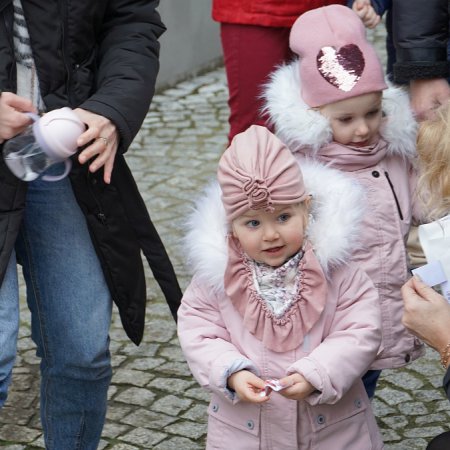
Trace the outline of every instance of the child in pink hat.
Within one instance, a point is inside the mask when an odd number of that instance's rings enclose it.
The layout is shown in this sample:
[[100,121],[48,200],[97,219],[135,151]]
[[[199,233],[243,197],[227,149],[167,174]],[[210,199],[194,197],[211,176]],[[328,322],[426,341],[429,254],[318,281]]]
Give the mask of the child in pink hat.
[[[353,251],[353,258],[368,274],[378,290],[383,322],[383,340],[380,352],[364,379],[369,398],[373,396],[380,369],[403,367],[423,354],[423,344],[404,328],[401,321],[403,306],[400,289],[408,277],[408,259],[405,245],[413,217],[419,219],[412,202],[415,179],[413,164],[415,153],[416,123],[411,112],[407,93],[384,82],[382,67],[374,49],[367,41],[363,23],[354,11],[339,5],[332,5],[310,11],[300,16],[291,28],[290,47],[299,58],[275,70],[265,90],[266,107],[277,135],[290,149],[299,161],[311,159],[340,171],[353,183],[363,188],[365,193],[362,205],[366,207],[360,246]],[[322,183],[329,184],[331,180],[321,179]]]
[[194,273],[178,311],[178,334],[183,352],[194,376],[200,384],[211,392],[206,449],[256,450],[314,448],[321,450],[338,449],[355,450],[384,448],[361,377],[376,356],[381,339],[381,323],[377,292],[367,275],[349,260],[358,238],[361,213],[362,191],[337,171],[312,163],[299,164],[286,146],[264,127],[253,126],[235,137],[219,161],[218,182],[211,184],[196,204],[196,208],[189,221],[189,232],[186,238],[188,262]]

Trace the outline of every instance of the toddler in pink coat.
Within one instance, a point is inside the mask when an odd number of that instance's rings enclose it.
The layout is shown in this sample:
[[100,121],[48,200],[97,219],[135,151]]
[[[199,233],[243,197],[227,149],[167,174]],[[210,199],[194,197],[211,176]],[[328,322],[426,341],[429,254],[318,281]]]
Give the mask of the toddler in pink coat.
[[390,86],[385,81],[382,67],[374,49],[367,40],[364,25],[355,12],[340,5],[331,5],[310,11],[300,16],[291,28],[290,47],[299,58],[275,70],[265,90],[266,107],[276,134],[290,149],[299,161],[311,159],[338,170],[357,185],[363,188],[365,193],[362,203],[366,208],[360,244],[353,252],[352,258],[369,276],[378,290],[382,317],[382,343],[380,351],[369,372],[363,376],[369,397],[373,396],[381,369],[403,367],[423,354],[423,344],[404,327],[401,321],[403,306],[400,290],[408,278],[409,261],[405,245],[413,218],[418,223],[421,218],[413,201],[416,182],[414,162],[416,156],[415,145],[417,125],[410,110],[408,95],[401,89]]
[[[208,427],[207,449],[259,450],[264,449],[335,449],[358,450],[381,449],[383,445],[361,378],[377,354],[381,338],[381,326],[377,292],[367,275],[349,261],[354,243],[358,241],[361,218],[362,191],[337,171],[314,163],[299,164],[287,147],[265,128],[254,126],[235,137],[219,162],[218,183],[211,184],[199,200],[189,222],[190,230],[186,239],[189,266],[194,270],[194,276],[184,295],[178,314],[178,334],[183,352],[194,376],[200,384],[211,392]],[[321,179],[331,181],[328,187]]]

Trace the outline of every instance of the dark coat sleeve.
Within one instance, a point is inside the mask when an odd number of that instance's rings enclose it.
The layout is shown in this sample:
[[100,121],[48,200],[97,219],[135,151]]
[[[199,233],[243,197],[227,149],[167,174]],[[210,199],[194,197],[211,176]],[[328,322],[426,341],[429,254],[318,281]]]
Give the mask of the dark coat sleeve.
[[393,34],[397,60],[394,66],[394,81],[399,82],[408,82],[413,79],[447,78],[449,74],[449,67],[447,59],[447,46],[449,26],[449,0],[393,0]]
[[378,15],[383,16],[386,11],[392,8],[392,0],[371,0],[371,3],[374,9]]
[[446,373],[444,377],[443,384],[444,389],[449,400],[450,400],[450,368],[448,368]]
[[111,120],[116,126],[120,135],[119,152],[125,152],[138,131],[148,111],[153,94],[156,78],[159,68],[159,44],[158,39],[165,29],[155,8],[159,5],[159,0],[111,0],[106,11],[100,36],[98,55],[98,68],[96,82],[95,93],[79,106],[85,109],[104,116]]

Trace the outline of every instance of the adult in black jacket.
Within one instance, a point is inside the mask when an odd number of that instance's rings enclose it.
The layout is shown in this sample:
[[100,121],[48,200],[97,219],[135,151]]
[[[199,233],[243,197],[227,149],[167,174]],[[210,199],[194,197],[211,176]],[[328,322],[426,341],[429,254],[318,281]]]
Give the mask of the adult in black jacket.
[[435,108],[450,99],[450,89],[446,79],[449,75],[449,66],[447,48],[450,15],[449,11],[450,5],[449,0],[393,0],[393,33],[397,59],[394,65],[394,81],[401,83],[410,83],[411,104],[419,119],[428,118]]
[[[24,111],[47,111],[65,106],[72,107],[88,127],[78,142],[82,149],[76,157],[69,177],[57,182],[47,182],[39,179],[26,184],[14,177],[0,158],[0,404],[4,403],[14,357],[18,302],[16,260],[22,265],[27,287],[27,298],[32,315],[32,333],[41,361],[41,416],[47,449],[97,449],[106,411],[106,401],[111,372],[108,338],[112,300],[117,304],[122,322],[129,337],[138,345],[143,334],[146,293],[141,255],[143,251],[175,317],[181,294],[172,266],[147,211],[123,156],[139,128],[149,108],[158,69],[159,36],[165,30],[156,11],[158,0],[82,0],[76,1],[0,0],[0,144],[22,131],[30,122]],[[49,172],[61,170],[54,164]]]

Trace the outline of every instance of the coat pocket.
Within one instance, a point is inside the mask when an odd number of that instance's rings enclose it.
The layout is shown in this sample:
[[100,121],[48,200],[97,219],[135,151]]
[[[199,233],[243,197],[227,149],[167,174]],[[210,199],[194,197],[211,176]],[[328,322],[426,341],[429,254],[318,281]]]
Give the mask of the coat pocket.
[[340,401],[333,405],[327,404],[312,406],[308,408],[308,412],[312,430],[312,449],[336,448],[350,450],[371,450],[376,448],[380,448],[374,437],[378,434],[376,423],[367,396],[361,387],[355,385]]
[[213,394],[208,410],[208,428],[207,449],[221,449],[246,450],[259,449],[260,419],[260,406],[248,403],[240,402],[233,404],[222,398]]
[[95,85],[94,80],[96,65],[97,49],[94,47],[88,56],[83,61],[74,64],[71,76],[71,83],[70,87],[71,99],[74,104],[77,105],[84,101],[93,93],[93,89]]

